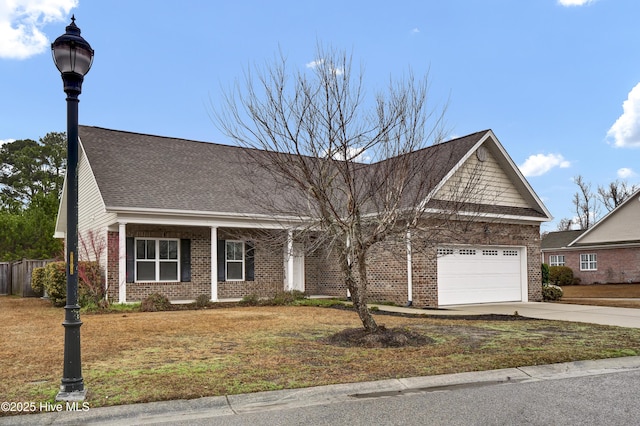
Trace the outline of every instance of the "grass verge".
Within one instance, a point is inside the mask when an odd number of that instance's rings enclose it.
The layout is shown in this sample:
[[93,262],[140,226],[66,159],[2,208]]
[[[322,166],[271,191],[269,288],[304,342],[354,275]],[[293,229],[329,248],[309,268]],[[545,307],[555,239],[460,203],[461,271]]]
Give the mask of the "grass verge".
[[[328,337],[342,330],[361,326],[353,311],[308,306],[259,306],[144,313],[136,312],[121,312],[81,315],[83,375],[88,392],[87,401],[91,407],[175,399],[180,399],[393,378],[430,375],[632,355],[640,354],[640,330],[578,323],[497,317],[477,319],[455,319],[424,315],[418,317],[376,316],[378,323],[389,328],[402,328],[429,338],[430,343],[422,346],[377,349],[339,346],[328,343]],[[5,401],[53,401],[62,376],[64,331],[61,325],[65,312],[43,300],[0,297],[0,322],[3,336],[0,342],[0,393]]]

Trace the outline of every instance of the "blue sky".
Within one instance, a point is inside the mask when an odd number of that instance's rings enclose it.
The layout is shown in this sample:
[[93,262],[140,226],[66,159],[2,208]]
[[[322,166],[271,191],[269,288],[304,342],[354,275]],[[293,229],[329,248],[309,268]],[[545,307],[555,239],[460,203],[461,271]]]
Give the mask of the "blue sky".
[[83,36],[96,51],[93,67],[86,77],[80,99],[80,123],[115,129],[229,144],[210,119],[211,104],[217,105],[222,89],[231,86],[249,66],[271,60],[280,48],[290,63],[302,68],[313,60],[317,42],[353,53],[355,62],[364,66],[365,84],[373,92],[384,88],[390,77],[400,77],[410,69],[419,76],[429,71],[431,85],[430,94],[434,106],[448,104],[446,119],[453,137],[491,128],[557,220],[542,227],[553,231],[559,219],[572,216],[571,198],[577,189],[571,178],[580,175],[595,188],[617,179],[640,184],[640,24],[640,1],[634,0],[493,0],[299,1],[238,1],[183,0],[179,2],[139,0],[0,0],[0,142],[26,138],[37,139],[49,132],[66,130],[66,108],[62,82],[50,56],[50,43],[63,32],[74,13]]

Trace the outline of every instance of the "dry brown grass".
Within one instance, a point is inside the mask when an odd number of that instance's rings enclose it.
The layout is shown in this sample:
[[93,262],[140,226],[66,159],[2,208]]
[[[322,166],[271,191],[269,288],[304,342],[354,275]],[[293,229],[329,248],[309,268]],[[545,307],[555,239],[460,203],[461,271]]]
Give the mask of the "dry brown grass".
[[[524,319],[505,321],[498,318],[477,320],[428,317],[377,316],[378,322],[388,327],[402,328],[430,337],[433,341],[425,346],[381,349],[342,347],[326,343],[327,337],[341,330],[360,326],[357,316],[351,311],[311,307],[234,307],[234,308],[146,313],[86,314],[81,317],[83,375],[88,392],[87,401],[93,408],[98,406],[217,395],[403,377],[418,376],[640,354],[640,330],[583,324]],[[0,399],[11,401],[52,401],[61,380],[64,330],[61,324],[65,312],[43,300],[0,297]]]
[[603,285],[583,285],[567,286],[563,287],[563,296],[559,303],[565,303],[604,306],[636,308],[640,308],[640,284],[605,284]]

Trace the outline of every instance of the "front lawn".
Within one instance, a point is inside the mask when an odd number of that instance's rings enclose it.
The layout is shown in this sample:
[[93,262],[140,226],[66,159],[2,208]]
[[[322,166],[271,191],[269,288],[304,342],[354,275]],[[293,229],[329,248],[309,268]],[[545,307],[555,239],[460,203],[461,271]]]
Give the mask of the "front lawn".
[[640,283],[633,284],[608,284],[576,285],[566,286],[562,287],[563,291],[563,296],[560,301],[562,303],[567,303],[589,305],[618,307],[635,308],[640,308]]
[[[87,400],[91,407],[250,392],[392,378],[430,375],[632,355],[640,354],[640,330],[587,324],[525,319],[518,317],[485,317],[481,319],[456,319],[431,316],[409,317],[376,315],[376,320],[388,328],[399,327],[430,337],[427,345],[385,349],[348,347],[328,343],[328,337],[342,330],[361,326],[353,311],[303,306],[281,306],[277,307],[234,307],[202,310],[143,313],[123,312],[104,314],[84,314],[81,319],[83,374],[88,393]],[[61,325],[65,312],[40,299],[0,297],[0,393],[5,401],[37,402],[52,401],[57,392],[62,374],[64,329]]]

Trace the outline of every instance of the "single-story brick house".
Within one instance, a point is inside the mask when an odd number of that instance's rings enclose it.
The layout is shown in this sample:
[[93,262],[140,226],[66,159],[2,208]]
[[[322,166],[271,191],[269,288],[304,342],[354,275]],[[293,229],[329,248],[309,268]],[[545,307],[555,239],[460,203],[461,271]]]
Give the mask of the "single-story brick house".
[[[139,301],[154,291],[164,294],[173,300],[192,300],[204,293],[214,302],[252,295],[269,296],[283,290],[301,290],[308,294],[344,297],[347,293],[335,257],[319,248],[309,251],[305,241],[297,241],[293,232],[301,217],[278,217],[246,196],[255,185],[275,199],[284,196],[269,175],[249,180],[242,176],[254,152],[245,148],[85,126],[79,126],[79,234],[107,242],[100,261],[105,268],[109,298],[122,302]],[[443,167],[433,167],[433,184],[427,206],[435,215],[446,198],[439,195],[454,192],[468,181],[470,166],[481,171],[480,178],[487,193],[477,195],[473,214],[459,215],[466,231],[464,239],[443,240],[424,250],[412,250],[413,235],[384,241],[372,247],[368,261],[370,300],[385,300],[427,307],[457,304],[508,301],[541,301],[540,244],[540,223],[552,219],[549,213],[491,130],[486,130],[426,148],[421,153],[438,150]],[[63,191],[55,234],[63,239],[66,227],[66,191]],[[286,237],[280,246],[265,242],[258,235],[277,232]]]
[[582,284],[611,283],[640,283],[640,189],[587,230],[577,230],[554,232],[545,235],[542,241],[543,261],[551,266],[566,266],[572,269],[575,277],[579,278]]

